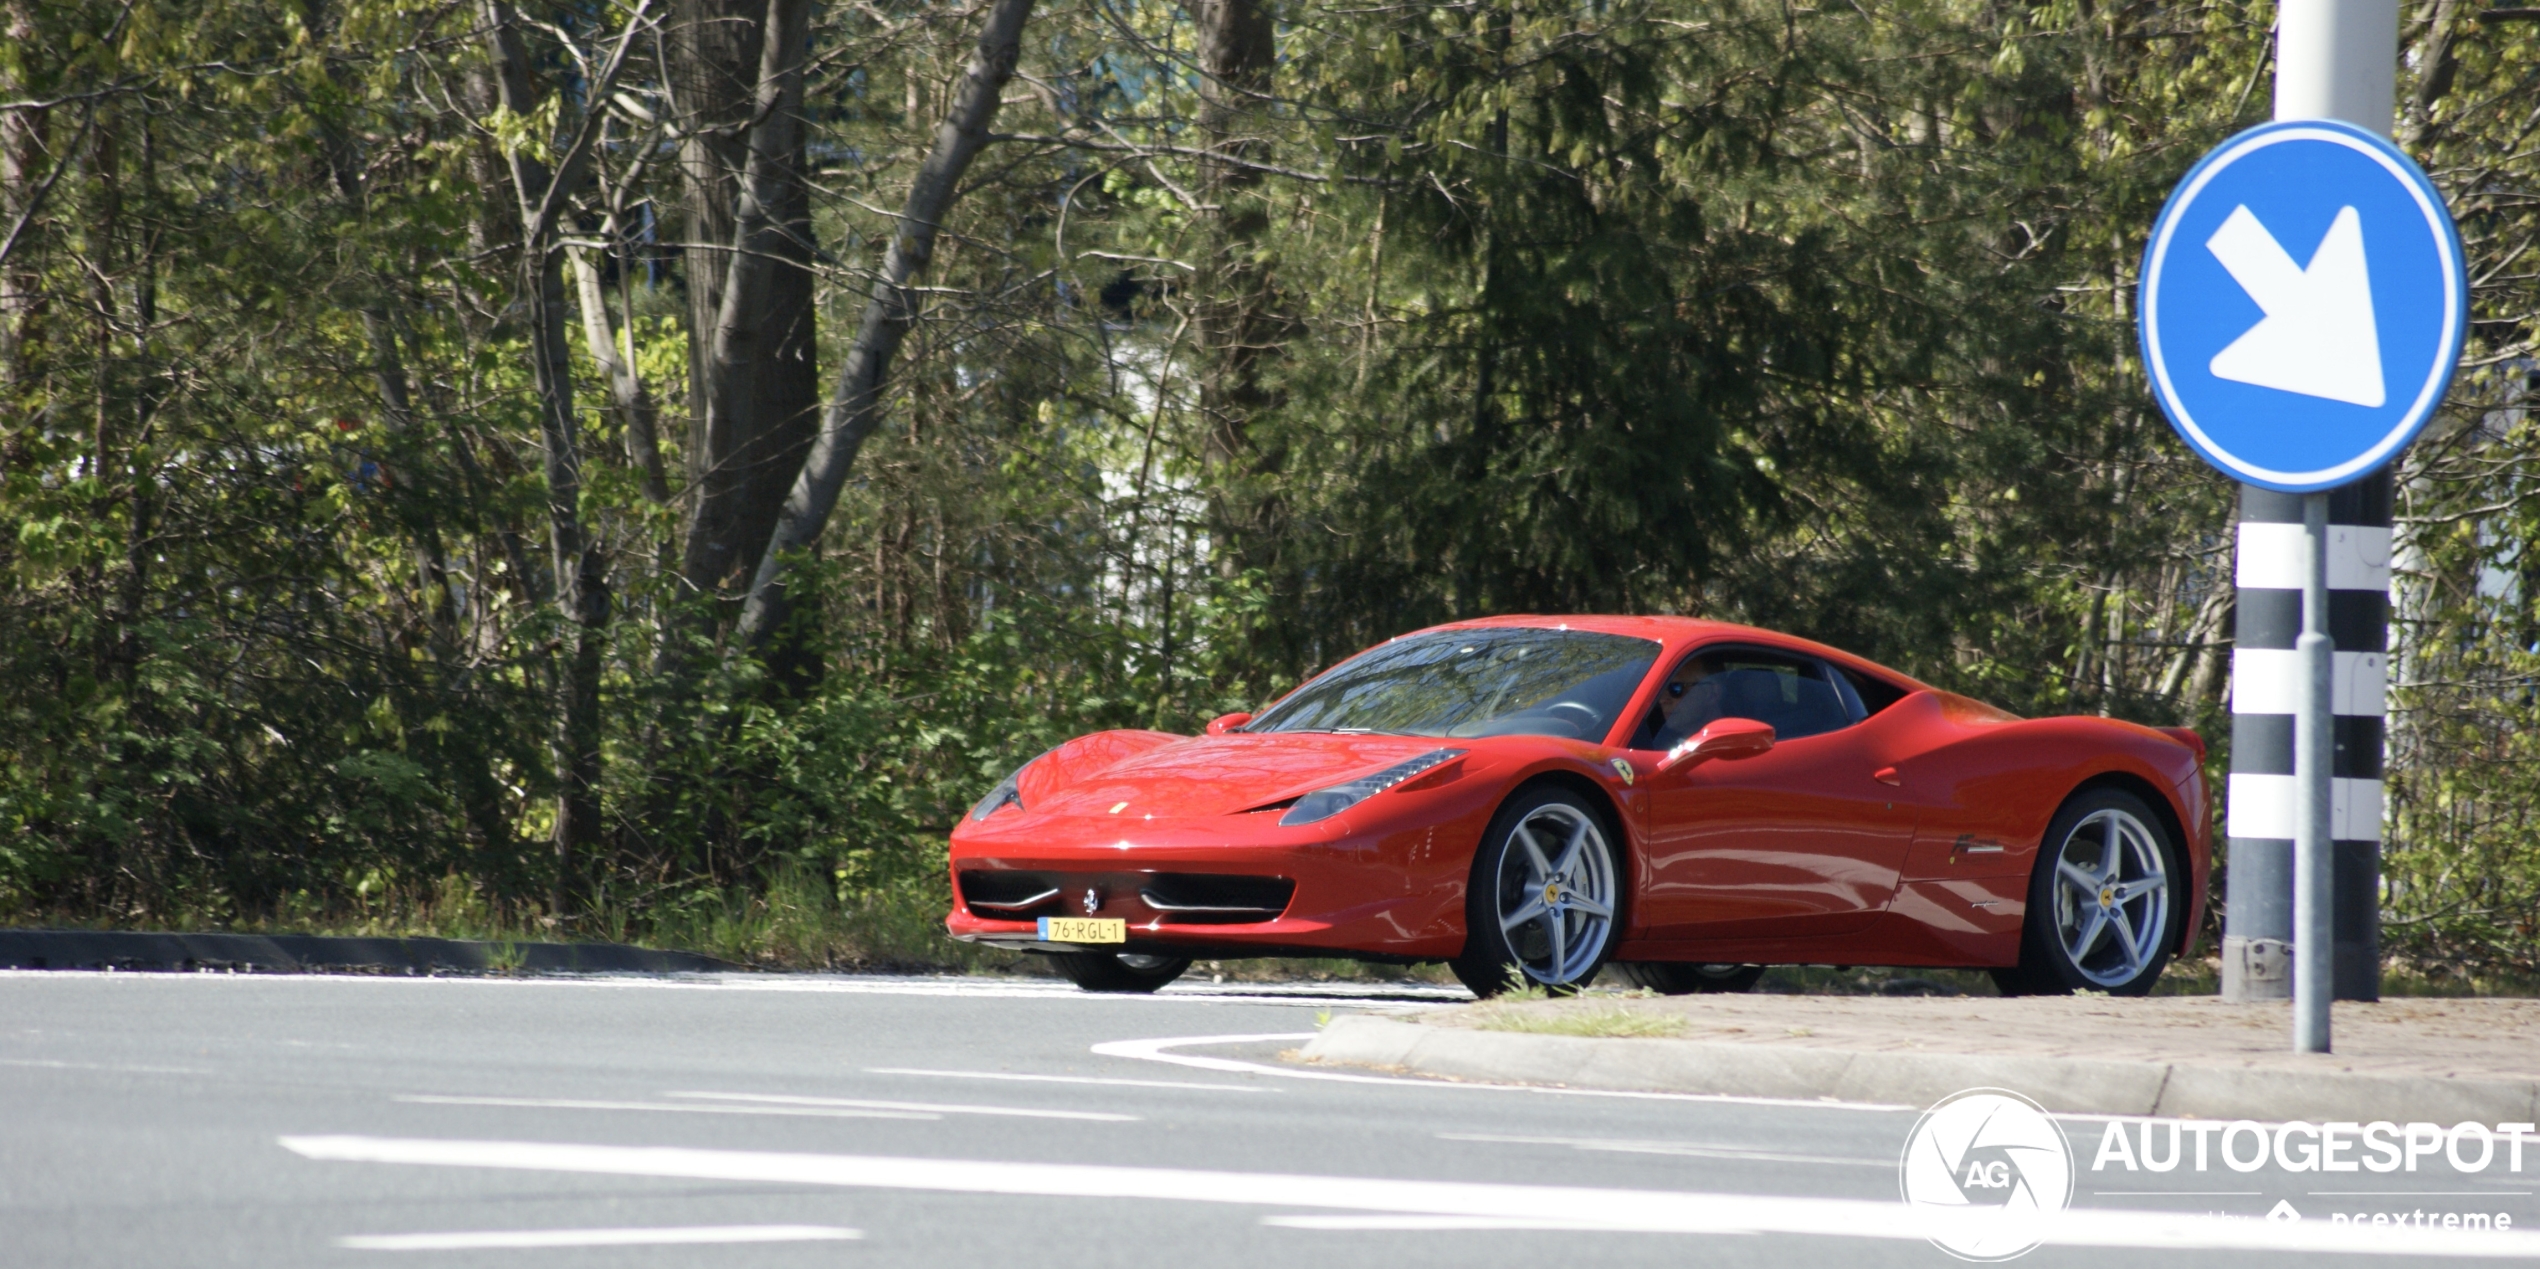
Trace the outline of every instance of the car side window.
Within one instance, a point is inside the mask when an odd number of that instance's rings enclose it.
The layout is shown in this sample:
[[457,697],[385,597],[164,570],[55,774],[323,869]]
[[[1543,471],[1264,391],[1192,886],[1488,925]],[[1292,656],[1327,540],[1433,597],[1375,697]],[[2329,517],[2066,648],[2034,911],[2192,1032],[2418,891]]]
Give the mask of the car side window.
[[1816,658],[1770,651],[1732,648],[1702,650],[1689,655],[1669,677],[1635,739],[1635,748],[1670,749],[1719,718],[1750,718],[1772,725],[1777,739],[1785,741],[1842,729],[1868,715],[1856,691]]

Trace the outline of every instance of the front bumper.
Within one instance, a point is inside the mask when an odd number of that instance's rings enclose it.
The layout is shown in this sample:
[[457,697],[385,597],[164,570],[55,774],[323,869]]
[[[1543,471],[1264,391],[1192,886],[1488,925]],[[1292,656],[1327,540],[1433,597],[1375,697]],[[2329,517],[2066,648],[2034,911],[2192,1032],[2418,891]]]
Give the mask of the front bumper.
[[[1436,833],[1425,828],[1354,833],[1340,823],[1301,830],[1226,824],[1227,817],[1175,824],[1013,814],[985,823],[965,823],[952,839],[951,867],[955,904],[945,926],[954,939],[1025,951],[1119,951],[1188,956],[1348,956],[1389,960],[1438,959],[1456,954],[1462,947],[1461,854],[1436,849]],[[1119,918],[1127,925],[1127,944],[1082,946],[1041,941],[1037,919],[1045,915]],[[1299,839],[1269,843],[1228,842],[1247,830]]]

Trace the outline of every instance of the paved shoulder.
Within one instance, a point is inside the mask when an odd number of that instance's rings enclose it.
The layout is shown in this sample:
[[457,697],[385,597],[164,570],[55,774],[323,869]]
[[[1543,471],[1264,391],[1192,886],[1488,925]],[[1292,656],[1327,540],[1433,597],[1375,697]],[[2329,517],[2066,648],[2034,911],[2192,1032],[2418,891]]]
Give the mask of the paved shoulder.
[[2285,1053],[2283,1006],[2240,1006],[2196,998],[1966,1000],[1747,996],[1495,1004],[1433,1012],[1412,1021],[1356,1015],[1337,1019],[1302,1051],[1312,1061],[1410,1070],[1435,1075],[1601,1088],[1920,1105],[1973,1086],[2011,1087],[2060,1112],[2226,1118],[2527,1122],[2540,1113],[2540,1001],[2404,1001],[2338,1006],[2342,1053],[2329,1058]]

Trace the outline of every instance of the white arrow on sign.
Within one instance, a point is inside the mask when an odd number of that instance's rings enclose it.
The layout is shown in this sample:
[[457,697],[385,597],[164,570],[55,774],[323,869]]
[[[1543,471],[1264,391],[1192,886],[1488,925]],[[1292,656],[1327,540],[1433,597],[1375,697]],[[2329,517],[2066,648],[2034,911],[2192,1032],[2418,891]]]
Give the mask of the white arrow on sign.
[[2266,316],[2210,360],[2209,370],[2219,378],[2372,408],[2383,406],[2386,396],[2359,214],[2352,205],[2341,209],[2306,267],[2299,267],[2244,204],[2234,210],[2205,245]]

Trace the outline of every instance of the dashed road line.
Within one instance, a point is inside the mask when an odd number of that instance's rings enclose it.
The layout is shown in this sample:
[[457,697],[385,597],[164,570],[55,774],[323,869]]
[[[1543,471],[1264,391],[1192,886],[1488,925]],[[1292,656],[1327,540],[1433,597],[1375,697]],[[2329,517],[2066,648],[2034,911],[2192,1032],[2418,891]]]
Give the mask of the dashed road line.
[[1589,1151],[1680,1156],[1728,1160],[1896,1168],[1898,1160],[1802,1154],[1725,1144],[1621,1139],[1441,1132],[1436,1135],[1439,1140],[1499,1144],[1557,1146]]
[[1023,1073],[892,1067],[888,1068],[865,1068],[865,1073],[891,1075],[1140,1088],[1224,1091],[1247,1093],[1274,1093],[1279,1089],[1257,1085],[1147,1080]]
[[928,1121],[941,1119],[940,1114],[883,1109],[753,1106],[585,1099],[415,1095],[399,1095],[391,1099],[401,1103],[423,1105],[677,1113],[882,1119]]
[[934,1115],[977,1115],[1096,1122],[1138,1122],[1142,1117],[1132,1114],[956,1104],[917,1103],[810,1096],[711,1092],[668,1092],[667,1097],[782,1107],[839,1108],[918,1112]]
[[763,1225],[753,1226],[638,1227],[582,1229],[482,1231],[347,1236],[336,1240],[338,1246],[360,1250],[403,1251],[521,1249],[760,1243],[857,1240],[863,1237],[861,1231],[844,1227],[801,1225]]

